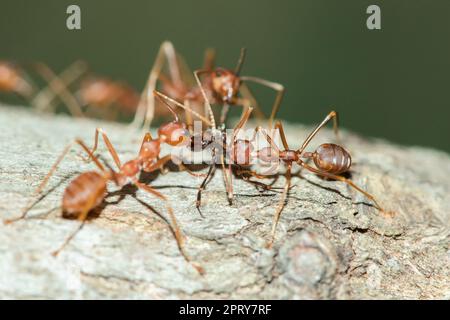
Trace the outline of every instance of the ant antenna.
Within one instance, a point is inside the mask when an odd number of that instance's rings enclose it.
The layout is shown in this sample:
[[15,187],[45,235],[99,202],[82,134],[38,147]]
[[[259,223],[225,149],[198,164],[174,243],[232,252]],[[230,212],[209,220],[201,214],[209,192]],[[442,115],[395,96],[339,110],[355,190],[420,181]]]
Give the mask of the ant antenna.
[[239,59],[235,69],[235,74],[238,75],[240,74],[242,67],[243,64],[245,60],[246,54],[246,48],[244,47],[242,48],[241,49]]
[[156,96],[158,100],[164,104],[172,114],[174,116],[174,120],[175,122],[179,122],[179,120],[178,116],[171,106],[168,103],[168,102],[163,99],[159,96],[158,92],[154,91],[153,90],[154,96]]

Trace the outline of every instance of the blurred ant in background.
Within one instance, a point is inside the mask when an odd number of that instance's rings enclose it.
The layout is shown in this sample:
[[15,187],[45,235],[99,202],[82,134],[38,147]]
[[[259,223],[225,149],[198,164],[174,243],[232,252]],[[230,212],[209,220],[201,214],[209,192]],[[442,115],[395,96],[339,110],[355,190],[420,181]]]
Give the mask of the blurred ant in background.
[[[161,91],[166,95],[197,111],[204,110],[204,114],[208,114],[205,98],[199,87],[203,87],[209,101],[214,104],[222,105],[220,120],[221,125],[225,123],[230,106],[252,106],[258,118],[264,118],[264,114],[260,109],[257,102],[246,83],[253,82],[274,89],[277,93],[269,121],[270,126],[279,108],[285,88],[281,84],[254,77],[240,75],[245,58],[245,49],[242,49],[236,68],[231,70],[214,66],[215,52],[210,49],[206,50],[203,68],[191,73],[183,58],[176,52],[172,42],[164,41],[161,46],[154,64],[151,70],[137,110],[133,125],[138,126],[143,125],[145,129],[150,125],[155,115],[155,100],[152,92],[157,88],[158,82],[161,82]],[[186,122],[191,129],[192,123],[190,116],[186,114]],[[168,74],[162,72],[166,63],[168,68]]]
[[33,95],[36,93],[36,87],[29,75],[26,71],[17,64],[7,61],[0,61],[0,92],[11,93],[17,94],[23,98],[31,104]]
[[[117,120],[119,113],[123,116],[132,115],[135,113],[139,100],[139,95],[132,87],[125,83],[112,80],[105,77],[100,77],[88,71],[88,67],[86,63],[82,61],[75,61],[58,76],[48,65],[41,63],[35,64],[36,71],[47,81],[48,86],[40,91],[36,96],[34,100],[39,110],[51,111],[55,110],[54,99],[58,96],[68,108],[69,112],[74,116],[86,116],[98,117],[109,120]],[[74,94],[68,89],[76,83]]]

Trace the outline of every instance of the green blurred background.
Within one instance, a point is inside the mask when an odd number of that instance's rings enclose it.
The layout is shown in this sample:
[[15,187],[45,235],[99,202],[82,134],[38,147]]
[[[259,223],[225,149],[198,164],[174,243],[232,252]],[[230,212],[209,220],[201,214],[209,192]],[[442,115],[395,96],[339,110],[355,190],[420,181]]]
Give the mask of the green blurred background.
[[[383,137],[396,142],[413,145],[426,145],[450,151],[448,120],[450,116],[450,0],[335,1],[331,0],[285,1],[235,0],[215,1],[210,0],[174,1],[39,0],[2,0],[0,6],[0,58],[26,62],[40,60],[59,71],[76,59],[85,59],[97,73],[128,81],[141,91],[160,44],[165,39],[171,40],[193,68],[200,67],[205,47],[215,47],[218,52],[218,65],[234,68],[241,47],[248,47],[248,55],[242,74],[258,76],[283,83],[287,90],[279,116],[290,121],[312,124],[319,122],[332,107],[340,112],[342,126],[369,136]],[[82,31],[70,31],[66,29],[66,9],[69,4],[79,4],[82,14]],[[366,9],[371,3],[381,6],[382,30],[371,31],[366,28]],[[270,90],[253,88],[265,110],[269,114],[273,94]]]

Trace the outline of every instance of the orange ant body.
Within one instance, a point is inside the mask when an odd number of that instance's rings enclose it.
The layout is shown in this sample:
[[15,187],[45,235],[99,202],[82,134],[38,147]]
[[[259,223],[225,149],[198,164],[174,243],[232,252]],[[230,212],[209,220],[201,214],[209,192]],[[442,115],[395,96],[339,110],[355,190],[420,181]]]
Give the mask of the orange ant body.
[[[334,180],[342,181],[371,200],[376,208],[382,213],[387,213],[378,203],[372,195],[362,189],[347,178],[340,175],[350,170],[352,162],[351,156],[349,152],[341,146],[337,144],[327,143],[321,145],[313,152],[306,152],[305,149],[316,134],[324,126],[332,119],[334,120],[334,127],[337,137],[337,113],[332,110],[326,117],[308,136],[299,149],[295,150],[290,149],[281,122],[276,123],[274,128],[279,131],[284,150],[281,150],[267,133],[258,126],[255,130],[255,134],[260,131],[262,132],[269,145],[256,151],[256,156],[248,152],[249,159],[258,158],[262,163],[279,166],[280,162],[284,163],[287,167],[285,175],[286,181],[280,201],[274,216],[271,232],[270,239],[266,246],[271,247],[275,237],[276,227],[285,204],[290,187],[292,166],[295,163],[308,170],[320,176]],[[254,176],[258,178],[267,178],[267,176],[260,175],[253,171],[245,170],[240,173],[246,173]],[[312,159],[316,167],[307,164],[303,159]]]
[[[81,174],[71,181],[64,191],[62,202],[62,217],[68,219],[76,219],[80,221],[80,225],[52,255],[56,256],[63,249],[83,226],[90,212],[101,204],[105,198],[107,191],[107,183],[111,181],[121,188],[126,185],[131,184],[142,190],[151,194],[164,201],[171,220],[170,225],[174,233],[180,251],[184,258],[195,267],[199,273],[203,273],[203,269],[191,261],[185,252],[183,236],[168,200],[165,196],[153,188],[139,181],[139,173],[144,172],[152,172],[163,169],[164,164],[171,160],[171,155],[159,158],[162,143],[174,146],[184,142],[189,133],[184,124],[180,122],[176,114],[171,110],[174,116],[174,121],[160,125],[157,138],[152,138],[151,134],[147,133],[143,140],[137,157],[122,164],[116,151],[105,132],[101,128],[96,129],[94,145],[91,151],[80,139],[73,141],[82,147],[100,171],[89,171]],[[117,171],[105,167],[94,154],[98,145],[99,134],[101,134],[104,142],[117,167]],[[70,150],[73,143],[71,143],[64,150],[34,193],[39,195],[60,163]],[[4,221],[8,224],[25,218],[31,206],[27,206],[19,218]]]
[[[240,58],[234,71],[223,68],[214,68],[215,54],[210,50],[206,51],[204,68],[194,71],[192,80],[192,73],[185,71],[188,69],[181,58],[176,52],[171,42],[165,41],[161,46],[154,64],[150,72],[147,83],[142,95],[133,124],[138,125],[143,124],[145,128],[150,125],[155,115],[155,103],[153,92],[157,86],[158,80],[162,82],[162,92],[196,110],[200,110],[206,103],[205,95],[210,102],[223,106],[220,119],[221,125],[225,122],[230,106],[236,105],[247,107],[252,106],[259,117],[264,117],[255,99],[247,86],[245,82],[253,82],[276,90],[277,94],[269,121],[270,125],[275,116],[282,100],[284,88],[281,84],[272,82],[259,78],[240,75],[245,56],[245,49],[241,50]],[[162,74],[162,70],[167,60],[169,76]],[[186,114],[186,121],[189,127],[192,125],[190,117]],[[204,92],[198,89],[204,87]],[[203,81],[199,80],[202,74]]]

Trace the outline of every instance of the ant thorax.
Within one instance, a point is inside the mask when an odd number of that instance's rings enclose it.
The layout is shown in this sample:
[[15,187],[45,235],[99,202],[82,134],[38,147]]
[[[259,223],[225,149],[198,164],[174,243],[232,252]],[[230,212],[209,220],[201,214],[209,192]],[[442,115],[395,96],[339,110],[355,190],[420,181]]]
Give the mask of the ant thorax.
[[117,183],[119,186],[123,186],[127,184],[132,183],[138,180],[138,176],[143,168],[143,165],[146,163],[141,160],[131,160],[122,165],[119,172],[116,177]]

